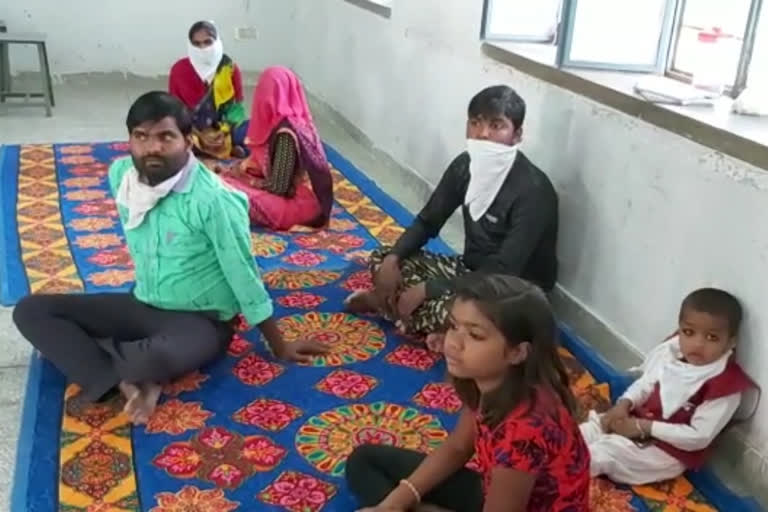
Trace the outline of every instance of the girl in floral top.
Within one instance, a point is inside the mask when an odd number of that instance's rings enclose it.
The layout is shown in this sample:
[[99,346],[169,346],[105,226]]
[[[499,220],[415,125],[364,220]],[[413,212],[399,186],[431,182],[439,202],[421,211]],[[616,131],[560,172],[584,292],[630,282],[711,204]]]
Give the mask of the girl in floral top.
[[[450,510],[458,512],[512,512],[516,511],[579,512],[588,510],[589,474],[589,453],[572,414],[574,402],[563,365],[558,356],[556,323],[547,299],[537,287],[512,276],[488,275],[460,284],[451,311],[445,345],[446,364],[465,406],[455,429],[443,445],[428,456],[391,446],[362,445],[351,454],[347,462],[346,477],[351,490],[359,499],[364,511]],[[464,468],[473,456],[480,473]]]

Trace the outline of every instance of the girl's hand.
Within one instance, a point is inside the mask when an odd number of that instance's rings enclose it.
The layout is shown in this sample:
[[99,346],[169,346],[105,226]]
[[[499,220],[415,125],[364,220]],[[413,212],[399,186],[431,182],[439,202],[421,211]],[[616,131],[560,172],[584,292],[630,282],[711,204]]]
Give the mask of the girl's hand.
[[397,508],[376,506],[377,507],[370,507],[358,510],[357,512],[405,512],[405,509],[401,509]]

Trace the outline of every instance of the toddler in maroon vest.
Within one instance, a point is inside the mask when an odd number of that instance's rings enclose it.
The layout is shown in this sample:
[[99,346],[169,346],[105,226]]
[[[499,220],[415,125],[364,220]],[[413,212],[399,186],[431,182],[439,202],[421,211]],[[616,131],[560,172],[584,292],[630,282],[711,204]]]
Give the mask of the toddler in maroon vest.
[[590,451],[592,476],[604,475],[619,483],[640,485],[677,477],[687,469],[698,469],[706,461],[713,441],[734,416],[742,400],[742,394],[755,386],[734,359],[733,352],[742,317],[742,309],[737,299],[722,290],[708,288],[694,291],[683,301],[679,315],[679,328],[676,335],[654,349],[641,367],[643,372],[609,411],[601,415],[591,410],[588,420],[580,426]]

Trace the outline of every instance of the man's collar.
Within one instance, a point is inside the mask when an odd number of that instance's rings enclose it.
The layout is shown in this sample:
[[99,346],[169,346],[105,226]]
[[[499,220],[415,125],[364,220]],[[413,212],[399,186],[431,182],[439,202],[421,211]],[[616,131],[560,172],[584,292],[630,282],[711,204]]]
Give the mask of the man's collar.
[[180,172],[181,174],[179,179],[172,189],[175,193],[188,193],[191,187],[191,179],[193,175],[193,172],[199,163],[198,159],[190,152],[189,157],[187,162]]

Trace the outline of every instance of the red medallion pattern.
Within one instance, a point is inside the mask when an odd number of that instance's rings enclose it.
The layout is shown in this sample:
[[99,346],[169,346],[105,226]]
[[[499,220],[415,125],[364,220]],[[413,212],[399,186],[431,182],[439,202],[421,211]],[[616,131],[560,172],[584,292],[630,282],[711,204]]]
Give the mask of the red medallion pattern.
[[366,243],[363,238],[353,235],[321,231],[315,233],[299,235],[294,238],[294,242],[298,245],[306,249],[319,250],[327,250],[332,253],[341,255],[350,250],[354,249],[358,249]]
[[91,154],[94,148],[90,145],[81,145],[72,145],[60,146],[59,149],[60,153],[64,155],[74,155]]
[[[631,503],[633,496],[632,492],[617,488],[615,484],[603,478],[592,478],[590,486],[590,506],[589,510],[604,512],[629,512],[637,510]],[[686,508],[681,508],[675,510],[689,510]]]
[[288,308],[292,308],[312,310],[317,308],[326,301],[326,297],[305,292],[295,292],[288,295],[278,298],[277,301],[281,306]]
[[270,362],[255,354],[250,354],[238,362],[233,369],[233,373],[239,380],[245,384],[253,386],[262,386],[267,384],[279,376],[284,372],[284,368],[278,364]]
[[121,246],[123,245],[123,240],[120,235],[113,233],[105,233],[101,234],[93,234],[76,236],[73,244],[82,249],[102,249]]
[[252,347],[252,343],[246,340],[238,334],[234,334],[229,344],[227,353],[231,356],[235,357],[239,357],[249,352]]
[[103,163],[93,163],[89,164],[78,165],[74,167],[70,168],[69,172],[73,175],[78,176],[87,176],[106,177],[108,173],[108,165]]
[[386,356],[386,360],[390,363],[397,365],[404,366],[415,370],[426,371],[433,367],[441,357],[431,352],[424,348],[404,344],[399,346],[393,351]]
[[64,195],[65,199],[72,201],[84,201],[103,200],[108,196],[108,192],[104,190],[96,189],[81,189],[77,190],[73,190],[65,193]]
[[304,250],[300,250],[282,258],[282,261],[296,266],[305,267],[313,267],[325,262],[327,258],[323,255],[318,253]]
[[212,483],[220,488],[235,489],[256,472],[265,472],[273,470],[288,452],[265,436],[254,436],[244,437],[239,433],[230,431],[222,427],[212,427],[202,431],[190,441],[171,443],[154,459],[153,464],[167,472],[171,476],[182,479],[196,478]]
[[239,410],[234,414],[233,419],[240,423],[258,427],[264,430],[275,432],[282,430],[295,420],[302,416],[301,410],[287,403],[277,400],[261,398],[254,401]]
[[103,178],[95,176],[90,177],[84,176],[82,177],[76,177],[67,179],[62,182],[63,186],[67,188],[86,188],[97,187],[101,185],[103,181]]
[[164,492],[156,494],[157,506],[153,507],[149,512],[232,512],[238,509],[240,503],[228,500],[222,489],[201,490],[193,486],[185,486],[178,493]]
[[373,289],[372,273],[368,270],[360,270],[362,271],[355,272],[342,283],[341,287],[351,292],[358,291],[368,291]]
[[174,398],[157,406],[146,427],[146,432],[152,434],[163,433],[171,435],[179,435],[189,430],[197,430],[203,428],[207,420],[214,414],[202,408],[202,402],[183,402]]
[[441,410],[452,414],[457,412],[462,408],[462,403],[453,386],[448,383],[428,383],[413,399],[414,403],[424,407]]
[[209,376],[196,370],[181,377],[165,385],[163,389],[164,394],[175,397],[186,392],[192,392],[200,390],[203,383],[209,379]]
[[259,494],[259,499],[266,504],[277,506],[292,512],[318,512],[332,499],[336,492],[335,486],[311,476],[294,471],[285,471],[277,479]]
[[113,200],[109,199],[106,199],[101,201],[93,201],[81,203],[73,208],[75,212],[81,215],[87,216],[104,215],[117,218],[118,216],[118,212]]
[[67,165],[83,165],[96,163],[97,161],[94,156],[88,155],[73,155],[69,156],[65,156],[59,159],[60,162]]
[[133,267],[133,262],[130,254],[126,246],[123,246],[115,249],[100,251],[87,258],[87,262],[104,267],[121,266]]
[[91,232],[105,231],[114,229],[116,222],[112,218],[106,217],[84,217],[71,220],[68,225],[76,231]]
[[118,269],[114,269],[105,271],[93,273],[88,276],[87,280],[97,286],[119,287],[129,283],[133,282],[135,277],[133,269],[126,270]]
[[61,479],[64,484],[92,498],[101,499],[106,495],[131,473],[131,460],[129,456],[100,441],[93,441],[84,449],[61,466]]
[[343,399],[354,400],[362,398],[378,385],[378,380],[373,377],[364,375],[353,371],[340,369],[332,372],[321,380],[315,387],[319,391],[333,395]]

